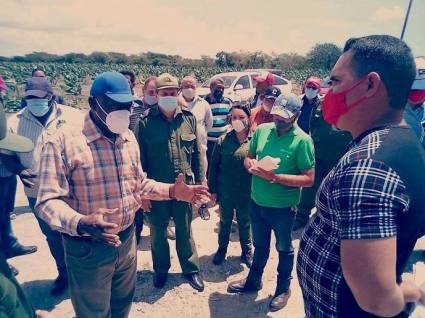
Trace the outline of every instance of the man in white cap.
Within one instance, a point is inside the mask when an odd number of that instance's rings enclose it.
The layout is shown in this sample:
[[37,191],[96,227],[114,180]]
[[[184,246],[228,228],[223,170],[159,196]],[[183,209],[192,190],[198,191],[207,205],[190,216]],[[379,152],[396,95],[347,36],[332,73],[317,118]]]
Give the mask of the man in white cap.
[[[271,233],[274,232],[279,259],[277,270],[278,274],[276,290],[269,307],[271,311],[276,311],[285,307],[291,294],[290,288],[291,275],[294,263],[294,252],[292,244],[292,229],[296,213],[296,206],[300,200],[302,187],[309,187],[313,185],[315,170],[314,148],[311,138],[296,125],[296,121],[300,113],[302,103],[299,97],[291,93],[280,95],[276,100],[271,111],[273,122],[260,125],[255,131],[250,143],[248,155],[244,163],[249,172],[253,173],[251,192],[251,222],[254,250],[253,262],[247,278],[229,284],[228,291],[233,293],[238,292],[252,292],[262,289],[262,275],[270,253]],[[274,170],[267,170],[258,166],[257,162],[269,156],[279,163]]]

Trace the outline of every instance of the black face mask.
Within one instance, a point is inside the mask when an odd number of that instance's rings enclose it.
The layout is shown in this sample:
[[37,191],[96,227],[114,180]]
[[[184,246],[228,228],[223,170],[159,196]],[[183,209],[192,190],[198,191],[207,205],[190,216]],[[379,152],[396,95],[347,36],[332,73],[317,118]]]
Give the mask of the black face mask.
[[219,90],[214,90],[213,93],[214,98],[217,100],[221,100],[223,97],[223,91]]

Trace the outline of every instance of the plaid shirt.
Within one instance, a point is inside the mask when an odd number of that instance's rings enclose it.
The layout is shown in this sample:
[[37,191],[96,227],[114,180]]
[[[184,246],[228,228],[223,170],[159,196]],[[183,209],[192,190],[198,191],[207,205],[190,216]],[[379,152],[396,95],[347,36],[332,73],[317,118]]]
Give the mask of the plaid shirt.
[[[355,140],[351,145],[349,150],[323,181],[317,193],[316,200],[317,213],[302,235],[297,263],[298,276],[304,298],[306,317],[322,318],[340,317],[343,308],[359,308],[342,275],[340,248],[342,240],[374,239],[392,237],[397,235],[399,218],[408,212],[410,200],[404,183],[396,172],[383,161],[375,159],[377,152],[389,151],[388,145],[385,141],[391,129],[387,128],[366,133]],[[352,317],[365,317],[365,314]]]
[[48,223],[52,228],[71,235],[77,236],[77,224],[84,215],[88,215],[96,211],[100,208],[118,209],[117,213],[105,217],[110,221],[119,225],[121,231],[129,227],[133,222],[135,213],[139,207],[139,203],[135,198],[135,194],[142,194],[145,198],[155,200],[164,200],[169,199],[169,185],[145,178],[140,161],[139,147],[133,133],[129,130],[117,138],[115,144],[105,137],[87,114],[82,130],[62,129],[46,143],[43,149],[40,162],[40,183],[36,208],[38,215]]

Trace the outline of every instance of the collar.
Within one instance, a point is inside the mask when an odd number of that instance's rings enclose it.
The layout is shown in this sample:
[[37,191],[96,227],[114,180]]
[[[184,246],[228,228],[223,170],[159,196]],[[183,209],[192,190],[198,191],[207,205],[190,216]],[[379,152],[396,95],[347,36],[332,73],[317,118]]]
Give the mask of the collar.
[[392,125],[384,125],[373,127],[365,131],[358,136],[354,139],[347,145],[346,150],[348,150],[357,145],[361,143],[362,140],[370,134],[380,130],[397,127],[403,127],[403,125],[399,124],[400,125],[394,124]]
[[[233,138],[239,142],[237,138],[236,132],[233,128],[229,133]],[[244,143],[250,141],[251,137],[252,139],[253,132],[250,130],[248,134],[246,140],[245,138]]]
[[[53,108],[53,109],[49,117],[46,122],[45,126],[46,126],[51,122],[60,117],[63,113],[62,107],[61,109],[54,100],[51,107]],[[18,118],[23,117],[30,121],[36,122],[36,123],[41,125],[41,124],[37,118],[29,111],[27,107],[25,107],[21,112],[16,115]]]
[[317,96],[310,101],[306,96],[305,93],[302,98],[304,101],[311,105],[315,104],[317,101],[319,97]]
[[[88,111],[85,116],[82,133],[86,136],[88,143],[90,143],[101,138],[103,138],[107,139],[102,133],[101,131],[90,117],[90,112]],[[116,143],[120,140],[125,141],[130,141],[130,133],[128,129],[126,132],[121,135],[117,138],[115,143]]]
[[298,135],[298,127],[296,123],[295,123],[291,129],[282,135],[280,137],[277,132],[276,126],[273,123],[273,127],[272,129],[274,132],[279,138],[287,136],[294,136]]

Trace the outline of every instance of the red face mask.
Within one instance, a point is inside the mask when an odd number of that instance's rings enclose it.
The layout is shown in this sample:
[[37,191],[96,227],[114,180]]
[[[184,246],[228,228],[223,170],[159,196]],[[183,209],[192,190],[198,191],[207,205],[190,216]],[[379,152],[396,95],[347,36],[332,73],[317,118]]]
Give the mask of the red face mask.
[[364,96],[360,98],[360,99],[349,105],[346,104],[346,95],[355,88],[360,85],[364,81],[368,79],[365,77],[349,88],[344,91],[338,93],[334,93],[332,88],[328,91],[324,98],[323,105],[323,116],[325,120],[330,124],[336,126],[337,123],[340,117],[345,114],[351,109],[355,107],[368,98],[369,97]]
[[417,105],[423,103],[425,100],[425,90],[411,90],[409,95],[408,98],[408,102],[412,105]]

